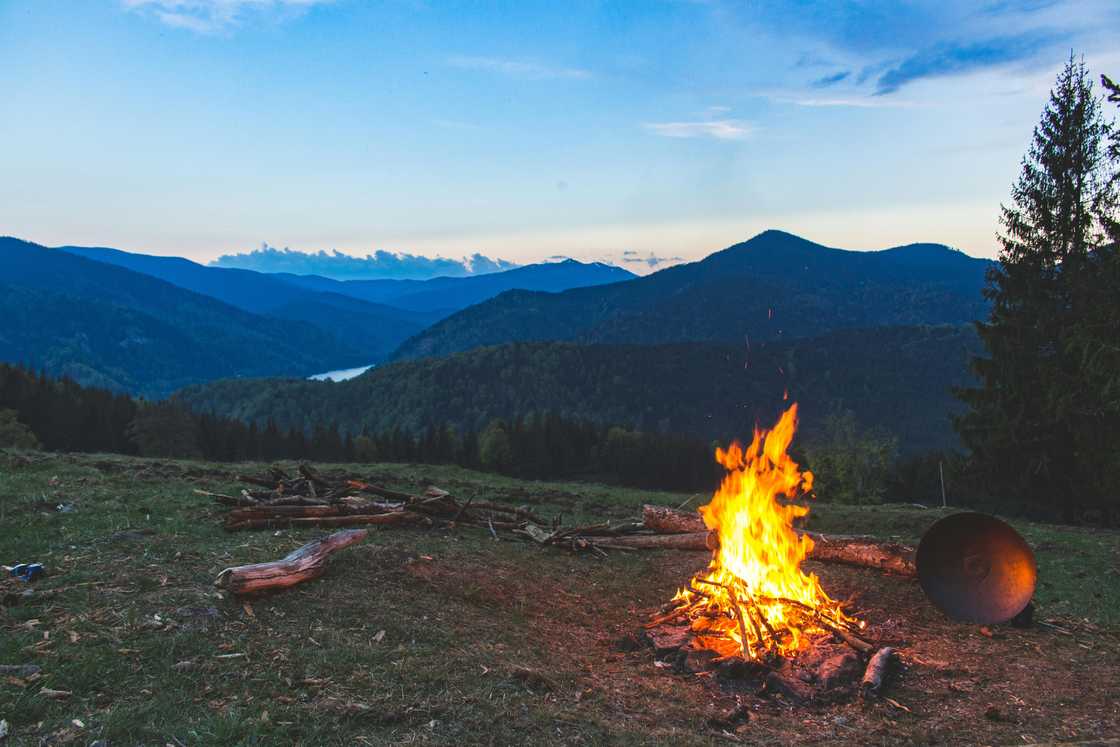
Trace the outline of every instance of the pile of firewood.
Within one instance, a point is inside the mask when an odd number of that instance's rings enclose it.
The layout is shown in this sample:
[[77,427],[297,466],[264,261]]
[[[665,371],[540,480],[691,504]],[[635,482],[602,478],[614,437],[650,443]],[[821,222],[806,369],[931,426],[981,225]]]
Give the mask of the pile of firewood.
[[[295,477],[274,466],[264,477],[238,476],[248,487],[235,496],[200,490],[194,491],[232,508],[226,516],[225,527],[229,531],[307,527],[331,528],[353,526],[471,526],[534,543],[602,553],[611,550],[666,549],[712,551],[719,540],[706,528],[697,512],[646,505],[640,521],[565,526],[558,517],[548,521],[526,508],[470,498],[459,500],[445,490],[429,486],[420,496],[393,490],[363,480],[328,478],[307,465],[301,465]],[[811,534],[814,544],[809,559],[869,567],[908,576],[915,575],[912,547],[861,537]]]
[[521,528],[529,522],[543,525],[548,523],[525,508],[508,506],[485,501],[458,501],[446,491],[431,486],[421,495],[412,495],[355,479],[330,480],[307,465],[300,465],[297,478],[274,466],[267,477],[237,476],[240,481],[256,487],[243,489],[235,496],[200,490],[194,491],[233,508],[226,516],[225,528],[229,531],[302,527],[328,527],[374,525],[417,525],[454,524],[484,527],[495,531]]

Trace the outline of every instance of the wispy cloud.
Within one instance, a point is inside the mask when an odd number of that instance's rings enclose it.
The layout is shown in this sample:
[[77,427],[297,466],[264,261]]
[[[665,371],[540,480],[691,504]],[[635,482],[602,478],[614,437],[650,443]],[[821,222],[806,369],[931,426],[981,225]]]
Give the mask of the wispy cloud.
[[756,129],[754,125],[747,121],[734,119],[721,119],[704,121],[687,121],[652,123],[644,123],[643,127],[648,131],[660,136],[675,138],[711,138],[719,140],[742,140],[751,136]]
[[266,15],[283,18],[298,16],[315,6],[330,3],[334,0],[121,0],[124,7],[129,10],[149,14],[166,25],[205,34],[222,32],[239,25],[250,17]]
[[685,261],[683,257],[679,256],[661,256],[651,252],[647,255],[643,256],[639,252],[632,250],[627,250],[622,253],[621,260],[623,263],[643,265],[651,269],[664,266],[670,266]]
[[483,71],[502,75],[513,78],[532,80],[559,79],[586,79],[592,77],[592,73],[587,69],[547,65],[533,61],[503,58],[474,56],[455,56],[447,59],[450,66],[462,69]]
[[879,95],[893,93],[906,84],[925,78],[957,75],[1029,59],[1041,49],[1051,43],[1051,36],[1032,33],[1018,37],[993,39],[966,43],[944,43],[915,53],[884,72],[877,80],[875,93]]
[[506,260],[489,257],[476,252],[460,259],[452,259],[439,256],[432,257],[404,252],[376,251],[363,257],[335,251],[305,252],[286,248],[280,249],[264,244],[260,248],[249,252],[224,255],[210,262],[211,266],[250,269],[263,272],[282,272],[305,275],[320,275],[337,279],[362,279],[385,278],[422,279],[439,276],[461,276],[483,274],[514,268],[518,265]]
[[850,71],[843,71],[828,75],[817,79],[810,84],[813,88],[822,88],[832,86],[841,82],[850,76]]

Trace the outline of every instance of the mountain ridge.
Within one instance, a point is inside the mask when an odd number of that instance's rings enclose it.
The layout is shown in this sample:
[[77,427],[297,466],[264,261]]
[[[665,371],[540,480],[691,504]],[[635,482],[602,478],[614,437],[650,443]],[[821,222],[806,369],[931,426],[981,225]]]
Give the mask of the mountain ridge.
[[67,373],[81,382],[160,397],[188,383],[226,376],[305,375],[318,372],[324,361],[358,365],[367,357],[362,352],[328,336],[310,324],[260,316],[146,274],[10,237],[0,237],[0,252],[5,272],[0,282],[7,290],[0,299],[0,359],[28,364],[52,372]]
[[691,341],[757,341],[787,337],[807,337],[837,328],[885,325],[964,323],[986,315],[986,305],[980,293],[990,263],[937,244],[914,244],[871,252],[835,249],[781,231],[769,230],[704,258],[624,282],[565,291],[553,294],[508,292],[447,317],[403,343],[390,359],[395,360],[446,354],[476,347],[519,341],[565,340],[587,342],[652,344]]

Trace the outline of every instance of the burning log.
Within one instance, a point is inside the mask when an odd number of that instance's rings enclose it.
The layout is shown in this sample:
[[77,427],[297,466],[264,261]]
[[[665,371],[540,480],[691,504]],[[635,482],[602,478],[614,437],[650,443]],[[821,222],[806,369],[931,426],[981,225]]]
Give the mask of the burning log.
[[866,697],[874,697],[879,695],[883,685],[890,673],[895,655],[895,650],[890,647],[885,647],[878,650],[870,659],[861,683],[861,692]]
[[[794,522],[808,513],[807,506],[778,500],[779,496],[792,497],[812,489],[812,473],[802,471],[787,453],[795,432],[797,407],[793,405],[783,414],[771,432],[757,430],[749,446],[733,443],[727,450],[717,449],[717,459],[728,471],[711,501],[701,509],[706,525],[715,529],[719,538],[707,568],[696,575],[673,597],[674,613],[683,617],[694,634],[692,646],[715,652],[721,658],[736,656],[745,662],[765,663],[794,656],[806,649],[815,635],[833,633],[854,647],[865,650],[871,647],[854,634],[862,625],[844,612],[843,605],[828,596],[816,575],[805,573],[800,567],[814,543],[794,530]],[[678,528],[695,526],[664,509],[652,509],[646,514],[654,526]],[[667,537],[706,537],[706,533],[663,535]]]
[[[838,563],[878,569],[904,576],[916,576],[916,568],[914,560],[914,548],[894,542],[883,542],[864,536],[828,535],[809,532],[797,532],[811,538],[814,544],[806,556],[809,560]],[[643,522],[646,527],[660,534],[682,538],[676,542],[663,545],[648,545],[698,550],[711,549],[713,541],[708,530],[699,514],[660,506],[644,505],[643,510]]]
[[319,577],[325,572],[327,558],[334,552],[365,539],[368,534],[367,530],[347,530],[338,532],[300,547],[281,560],[227,568],[218,575],[214,584],[235,594],[249,594],[271,589],[286,588]]

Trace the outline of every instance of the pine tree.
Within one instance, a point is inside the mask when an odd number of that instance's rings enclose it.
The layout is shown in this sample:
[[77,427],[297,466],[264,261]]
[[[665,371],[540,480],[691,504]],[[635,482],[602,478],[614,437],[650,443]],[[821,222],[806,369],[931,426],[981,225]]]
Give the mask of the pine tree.
[[989,321],[976,325],[989,355],[972,361],[981,386],[959,392],[971,409],[957,421],[958,430],[972,454],[973,463],[994,495],[1066,513],[1085,498],[1085,454],[1079,453],[1077,401],[1082,371],[1076,356],[1071,354],[1066,343],[1084,321],[1087,297],[1077,291],[1091,269],[1091,256],[1106,241],[1100,207],[1114,203],[1104,141],[1110,131],[1086,68],[1072,57],[1057,79],[1012,192],[1012,204],[1001,208],[1000,261],[989,273],[985,296],[993,303]]

